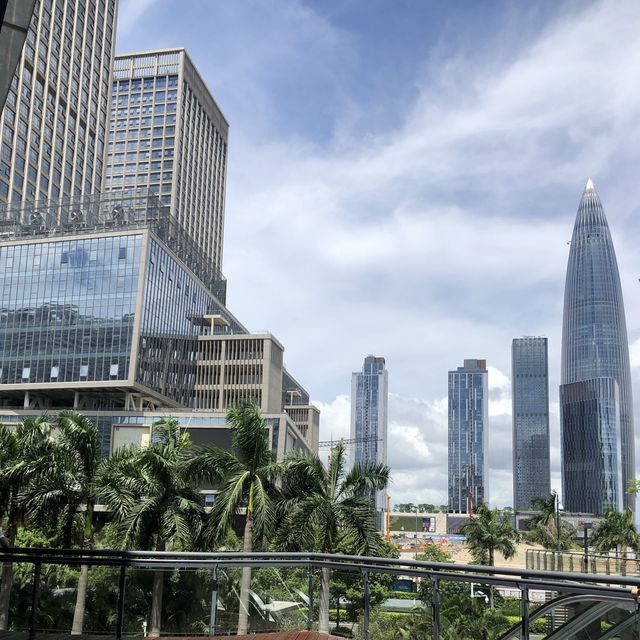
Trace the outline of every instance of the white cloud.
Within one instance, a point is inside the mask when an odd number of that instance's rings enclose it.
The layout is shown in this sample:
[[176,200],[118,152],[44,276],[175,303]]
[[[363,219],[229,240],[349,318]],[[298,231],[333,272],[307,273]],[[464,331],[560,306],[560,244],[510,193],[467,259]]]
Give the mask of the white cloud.
[[[375,106],[359,103],[349,88],[358,38],[298,2],[282,2],[276,12],[257,1],[243,14],[241,5],[216,3],[217,41],[226,56],[209,54],[213,43],[196,41],[210,23],[180,23],[193,55],[231,122],[225,252],[229,307],[251,328],[269,328],[286,346],[287,366],[321,402],[322,439],[349,437],[349,375],[369,352],[385,356],[390,373],[390,458],[394,471],[394,501],[442,501],[446,495],[446,373],[467,358],[486,358],[490,369],[491,494],[498,505],[509,502],[511,490],[511,400],[509,382],[511,338],[523,335],[549,336],[552,484],[559,487],[559,412],[557,404],[563,287],[571,228],[583,183],[592,174],[602,197],[616,245],[629,323],[635,382],[640,374],[640,298],[637,294],[637,247],[640,242],[637,159],[640,142],[640,92],[636,91],[640,54],[640,5],[632,0],[568,4],[535,35],[504,51],[501,40],[518,40],[519,34],[486,33],[481,57],[470,43],[468,52],[451,50],[445,42],[424,54],[424,75],[413,78],[418,97],[389,118],[386,130],[368,122]],[[123,40],[163,46],[160,30],[149,29]],[[122,2],[121,19],[133,24],[131,17],[149,2]],[[170,24],[164,36],[170,41],[179,25]],[[313,126],[320,112],[329,127]],[[242,13],[235,24],[228,21],[233,11]]]

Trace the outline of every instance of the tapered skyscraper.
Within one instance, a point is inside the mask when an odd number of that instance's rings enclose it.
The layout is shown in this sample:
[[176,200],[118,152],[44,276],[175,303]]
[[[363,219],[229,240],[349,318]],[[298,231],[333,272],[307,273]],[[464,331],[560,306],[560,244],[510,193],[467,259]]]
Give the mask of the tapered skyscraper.
[[567,511],[601,514],[610,508],[633,507],[635,500],[623,490],[635,475],[634,435],[629,355],[622,291],[614,248],[603,208],[593,184],[589,179],[582,195],[573,232],[566,276],[563,323],[561,385],[560,389],[563,499]]

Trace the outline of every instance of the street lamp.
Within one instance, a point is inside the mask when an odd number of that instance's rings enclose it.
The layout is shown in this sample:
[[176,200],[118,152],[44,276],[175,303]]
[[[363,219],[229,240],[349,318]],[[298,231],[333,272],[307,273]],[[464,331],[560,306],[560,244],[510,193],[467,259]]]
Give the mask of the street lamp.
[[416,504],[415,509],[415,558],[417,561],[418,547],[418,507]]
[[556,521],[557,543],[557,551],[560,552],[561,550],[561,530],[560,509],[561,507],[559,499],[559,495],[556,491]]

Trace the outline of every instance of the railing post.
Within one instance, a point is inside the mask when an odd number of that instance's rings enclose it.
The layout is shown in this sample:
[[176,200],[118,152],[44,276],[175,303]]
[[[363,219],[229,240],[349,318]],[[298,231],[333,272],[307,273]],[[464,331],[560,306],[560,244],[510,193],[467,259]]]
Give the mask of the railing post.
[[521,633],[522,640],[529,640],[530,636],[529,629],[529,599],[528,590],[525,586],[525,588],[521,588],[521,612],[522,634]]
[[212,572],[213,577],[212,586],[211,598],[210,615],[210,627],[209,636],[214,636],[216,632],[217,616],[218,587],[218,568],[219,567],[215,566]]
[[124,623],[125,598],[126,578],[126,569],[125,558],[121,557],[121,562],[118,586],[117,611],[116,614],[116,640],[122,640]]
[[37,624],[40,590],[41,568],[40,558],[36,558],[34,565],[33,579],[31,599],[31,606],[29,622],[29,629],[28,634],[29,640],[34,640],[36,635],[36,628]]
[[307,630],[311,631],[313,627],[313,619],[314,597],[314,576],[313,565],[309,565],[308,586],[308,599],[307,626]]
[[433,585],[432,604],[433,630],[432,636],[433,640],[439,640],[440,636],[440,601],[439,578],[432,578]]
[[364,571],[364,609],[363,632],[363,636],[364,640],[369,640],[370,636],[369,635],[370,593],[369,584],[369,575],[367,571]]

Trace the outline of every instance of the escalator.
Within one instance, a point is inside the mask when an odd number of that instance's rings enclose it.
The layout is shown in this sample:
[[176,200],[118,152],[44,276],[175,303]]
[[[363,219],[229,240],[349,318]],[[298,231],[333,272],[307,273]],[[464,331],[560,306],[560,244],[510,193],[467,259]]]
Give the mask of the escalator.
[[[640,616],[636,602],[629,598],[614,596],[609,597],[586,595],[561,595],[530,612],[530,624],[536,620],[547,619],[547,629],[545,633],[530,633],[530,640],[640,640]],[[522,626],[518,624],[503,634],[499,640],[522,640]],[[560,625],[553,624],[558,620],[563,620]]]

